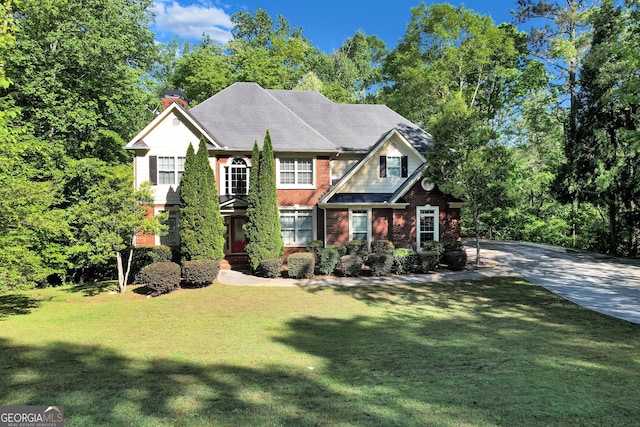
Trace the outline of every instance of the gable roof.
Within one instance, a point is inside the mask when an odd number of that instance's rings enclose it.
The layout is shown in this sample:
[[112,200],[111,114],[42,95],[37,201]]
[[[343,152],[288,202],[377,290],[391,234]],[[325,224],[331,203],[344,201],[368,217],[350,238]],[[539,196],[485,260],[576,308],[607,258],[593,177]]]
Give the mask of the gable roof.
[[[357,162],[332,188],[319,199],[319,204],[334,203],[358,203],[364,201],[357,198],[354,199],[352,193],[339,194],[340,190],[345,187],[346,183],[354,177],[367,163],[371,161],[388,141],[395,135],[400,135],[399,139],[412,149],[415,155],[423,159],[424,158],[413,145],[404,136],[398,129],[392,129],[379,139],[366,155]],[[409,187],[406,187],[410,181],[412,186],[420,176],[426,164],[423,162],[411,176],[392,194],[378,193],[380,194],[375,196],[371,195],[367,201],[371,203],[400,203],[400,198],[405,194]]]
[[431,144],[431,136],[423,130],[384,105],[350,104],[337,104],[315,91],[266,90],[255,83],[235,83],[189,111],[190,115],[208,131],[223,148],[235,150],[252,150],[254,141],[263,142],[266,130],[270,132],[274,151],[285,152],[348,152],[368,152],[386,133],[395,128],[417,151],[426,152]]
[[144,138],[164,120],[170,115],[174,114],[186,121],[191,126],[206,139],[208,149],[220,148],[221,146],[209,132],[186,110],[177,103],[172,103],[133,138],[126,144],[125,149],[132,150],[148,150],[150,147],[144,142]]

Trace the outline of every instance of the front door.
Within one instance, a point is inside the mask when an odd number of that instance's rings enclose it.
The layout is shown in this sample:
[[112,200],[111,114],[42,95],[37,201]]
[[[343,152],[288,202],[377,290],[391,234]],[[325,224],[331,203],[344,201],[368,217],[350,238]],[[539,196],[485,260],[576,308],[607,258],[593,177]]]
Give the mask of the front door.
[[230,218],[230,229],[231,253],[245,253],[246,242],[245,233],[243,227],[246,221],[246,217],[242,216],[234,216]]

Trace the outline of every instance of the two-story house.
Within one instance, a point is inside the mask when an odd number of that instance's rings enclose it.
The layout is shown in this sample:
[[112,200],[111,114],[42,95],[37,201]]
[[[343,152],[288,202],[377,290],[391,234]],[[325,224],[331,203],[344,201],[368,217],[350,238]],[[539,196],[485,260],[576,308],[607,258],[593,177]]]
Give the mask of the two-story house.
[[390,240],[398,247],[421,248],[421,242],[459,237],[460,201],[442,193],[423,177],[426,152],[430,149],[431,139],[429,134],[384,105],[336,104],[315,91],[266,90],[254,83],[236,83],[189,110],[180,91],[166,91],[163,111],[126,145],[134,154],[135,186],[149,180],[155,188],[155,211],[169,211],[169,234],[161,238],[157,236],[137,236],[137,245],[156,244],[178,245],[179,186],[187,148],[191,143],[196,149],[201,136],[207,141],[211,166],[216,176],[221,209],[227,228],[226,252],[229,257],[244,254],[245,240],[243,228],[253,145],[256,140],[261,147],[267,129],[270,133],[274,151],[282,234],[288,253],[298,250],[311,240],[321,240],[326,244],[347,244],[349,240]]

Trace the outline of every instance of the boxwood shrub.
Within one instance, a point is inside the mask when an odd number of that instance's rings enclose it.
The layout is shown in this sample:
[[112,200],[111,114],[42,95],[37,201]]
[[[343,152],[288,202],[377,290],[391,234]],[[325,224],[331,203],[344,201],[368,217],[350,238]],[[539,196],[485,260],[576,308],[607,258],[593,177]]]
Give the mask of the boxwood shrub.
[[340,268],[344,276],[351,277],[357,277],[361,274],[361,270],[363,263],[363,258],[358,255],[353,255],[345,255],[340,258]]
[[172,252],[171,248],[165,245],[160,245],[156,246],[139,246],[134,249],[131,266],[130,277],[134,277],[134,283],[144,283],[141,278],[140,275],[141,270],[148,265],[158,262],[167,262],[172,261]]
[[427,241],[422,243],[422,251],[425,252],[436,252],[440,257],[445,251],[445,247],[443,243],[436,241]]
[[442,262],[447,265],[450,270],[457,271],[464,270],[466,266],[467,260],[467,255],[465,251],[449,251],[445,252],[442,258]]
[[420,271],[423,273],[427,273],[435,270],[438,266],[440,261],[441,255],[438,251],[431,251],[429,252],[423,252],[419,254],[420,264]]
[[369,255],[366,263],[370,268],[371,274],[373,276],[382,276],[387,275],[391,273],[394,265],[394,257],[391,253],[383,252],[377,252]]
[[182,268],[182,275],[187,286],[196,287],[203,287],[211,285],[217,278],[220,270],[220,265],[219,261],[213,260],[193,260],[185,262]]
[[280,277],[281,273],[282,265],[283,263],[281,258],[271,258],[273,259],[268,259],[261,261],[259,266],[259,270],[265,277],[270,278],[275,278]]
[[181,271],[180,265],[172,262],[157,262],[144,267],[140,273],[141,279],[151,291],[151,295],[155,296],[170,292],[180,287]]
[[315,254],[308,252],[302,252],[298,253],[293,253],[287,257],[288,272],[289,278],[309,278],[313,277],[315,268]]
[[394,249],[393,255],[395,260],[394,263],[394,272],[398,274],[409,274],[414,272],[414,267],[418,264],[419,260],[416,250],[404,248]]
[[334,249],[338,252],[339,256],[340,257],[341,257],[347,254],[347,249],[345,245],[339,244],[335,244],[333,245],[327,245],[326,248],[329,248]]
[[[321,275],[330,275],[334,274],[336,268],[340,260],[340,255],[337,248],[333,247],[326,247],[319,250],[316,261],[317,262],[318,270]],[[342,245],[336,245],[343,247],[346,253],[346,248]]]
[[347,253],[350,255],[357,255],[364,256],[368,254],[368,245],[369,247],[368,241],[362,240],[352,240],[348,242],[348,249]]
[[395,248],[393,243],[389,240],[377,240],[371,242],[371,252],[374,253],[384,252],[387,253],[393,253],[393,252]]
[[310,252],[316,255],[317,256],[319,250],[324,246],[322,241],[320,240],[311,240],[306,243],[305,248],[306,252]]

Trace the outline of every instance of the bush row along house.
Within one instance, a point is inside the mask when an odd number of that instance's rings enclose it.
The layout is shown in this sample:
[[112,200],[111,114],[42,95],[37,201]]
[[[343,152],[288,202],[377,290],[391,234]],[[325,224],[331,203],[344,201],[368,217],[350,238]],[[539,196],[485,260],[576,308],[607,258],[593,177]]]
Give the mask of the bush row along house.
[[126,145],[134,154],[134,172],[135,186],[149,180],[155,188],[155,211],[169,211],[169,232],[168,236],[136,235],[136,245],[179,245],[178,217],[180,208],[180,180],[189,143],[196,148],[201,137],[206,139],[211,166],[216,176],[221,209],[226,225],[226,252],[228,261],[244,254],[246,241],[243,228],[246,218],[247,194],[252,162],[251,155],[254,142],[261,144],[268,129],[273,144],[282,234],[287,253],[298,251],[310,240],[321,240],[326,244],[346,244],[351,240],[391,240],[396,247],[420,248],[423,241],[459,238],[461,201],[441,192],[422,176],[427,165],[424,154],[430,149],[431,135],[384,105],[337,104],[315,91],[266,90],[254,83],[236,83],[189,110],[186,97],[179,91],[165,91],[162,112]]

